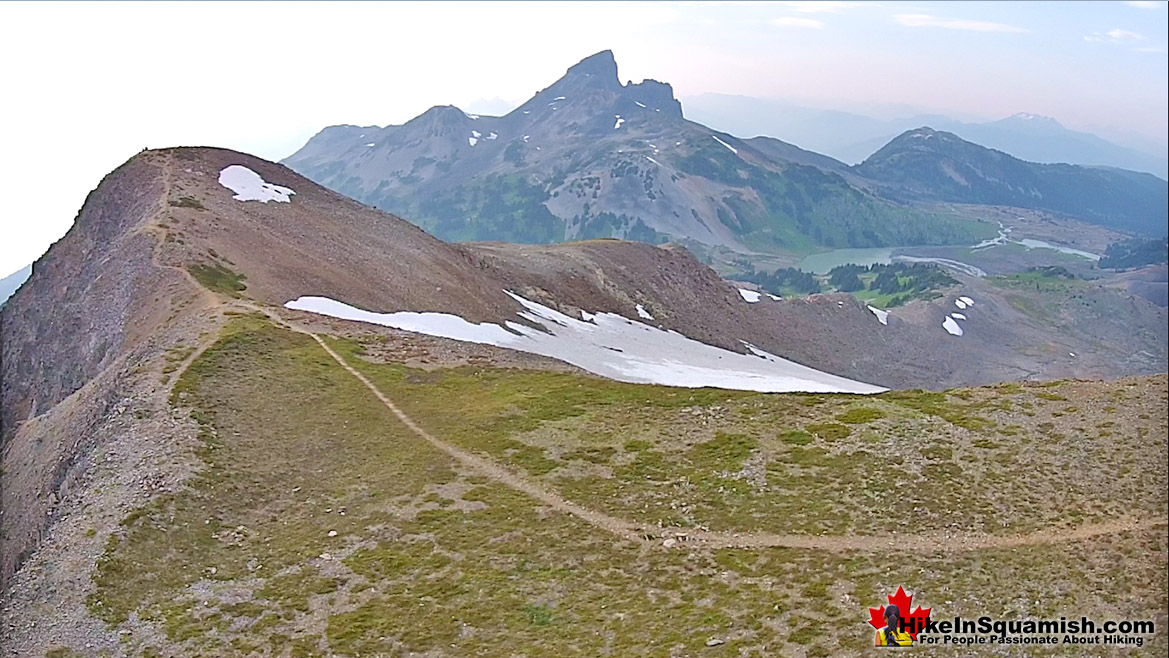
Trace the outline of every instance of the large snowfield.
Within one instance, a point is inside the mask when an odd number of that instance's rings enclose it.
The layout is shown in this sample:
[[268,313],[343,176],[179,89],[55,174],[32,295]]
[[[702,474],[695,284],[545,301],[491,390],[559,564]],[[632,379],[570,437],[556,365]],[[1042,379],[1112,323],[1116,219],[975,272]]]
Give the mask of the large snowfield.
[[407,312],[375,313],[324,297],[304,296],[285,304],[286,308],[473,343],[486,344],[556,358],[591,372],[617,381],[687,387],[708,387],[765,392],[830,392],[872,394],[886,389],[815,370],[749,346],[750,354],[741,354],[692,340],[674,331],[667,331],[611,313],[584,313],[585,320],[579,320],[507,291],[524,309],[517,315],[544,330],[516,322],[475,324],[452,314]]

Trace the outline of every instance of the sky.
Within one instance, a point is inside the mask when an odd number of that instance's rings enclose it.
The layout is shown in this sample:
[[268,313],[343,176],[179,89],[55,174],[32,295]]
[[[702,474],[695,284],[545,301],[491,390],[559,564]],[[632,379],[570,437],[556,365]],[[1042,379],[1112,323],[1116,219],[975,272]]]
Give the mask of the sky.
[[327,124],[401,124],[435,105],[452,104],[465,108],[520,103],[561,76],[570,65],[602,49],[614,50],[622,80],[655,79],[672,83],[679,98],[713,92],[769,98],[887,118],[932,111],[964,120],[994,120],[1022,111],[1054,117],[1069,128],[1091,132],[1128,145],[1165,153],[1169,120],[1166,2],[846,2],[312,3],[26,3],[0,2],[0,137],[5,151],[0,163],[0,278],[32,262],[67,231],[86,197],[103,176],[142,149],[196,144],[227,147],[275,160],[288,156]]

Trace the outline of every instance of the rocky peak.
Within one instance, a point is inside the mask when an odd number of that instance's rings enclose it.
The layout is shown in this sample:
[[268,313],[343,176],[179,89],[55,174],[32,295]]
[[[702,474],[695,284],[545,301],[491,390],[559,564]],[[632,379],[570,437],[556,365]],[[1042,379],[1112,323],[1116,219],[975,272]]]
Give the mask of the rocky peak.
[[617,73],[617,66],[612,50],[605,50],[587,57],[568,69],[562,80],[573,78],[583,78],[590,81],[593,85],[598,86],[614,91],[619,91],[621,87]]
[[1030,130],[1062,130],[1063,126],[1055,119],[1051,117],[1027,113],[1017,113],[996,122],[997,124],[1013,127],[1025,127]]
[[461,130],[466,122],[470,121],[464,112],[458,108],[450,105],[432,107],[422,114],[403,125],[425,130],[429,136],[443,136],[457,130]]
[[660,110],[663,114],[682,119],[682,108],[680,103],[674,96],[673,90],[670,84],[646,78],[643,82],[636,84],[630,82],[625,88],[625,94],[635,102],[640,103],[651,109]]
[[[635,113],[641,108],[664,117],[682,118],[682,109],[669,84],[650,79],[637,84],[630,81],[625,85],[621,84],[617,74],[617,65],[612,51],[605,50],[584,59],[568,69],[563,77],[541,92],[533,100],[540,99],[532,105],[542,108],[548,103],[564,100],[579,107],[582,100],[589,111],[606,115],[606,120],[611,120],[608,112]],[[533,109],[525,104],[525,109]]]

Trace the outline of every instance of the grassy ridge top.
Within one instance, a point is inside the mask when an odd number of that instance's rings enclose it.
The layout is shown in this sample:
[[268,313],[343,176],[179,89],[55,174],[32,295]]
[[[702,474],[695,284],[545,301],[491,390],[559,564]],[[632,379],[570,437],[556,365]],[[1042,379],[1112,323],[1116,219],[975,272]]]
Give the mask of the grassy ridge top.
[[468,368],[424,372],[393,364],[374,364],[360,358],[361,345],[339,341],[338,349],[420,423],[452,443],[522,469],[579,504],[650,524],[688,528],[806,534],[875,534],[953,530],[1013,534],[1053,525],[1104,521],[1134,511],[1166,516],[1165,470],[1149,471],[1144,465],[1165,458],[1165,444],[1149,439],[1164,432],[1164,392],[1152,381],[1116,386],[1072,382],[1041,385],[1012,385],[938,393],[909,391],[870,396],[832,395],[780,395],[633,385],[569,374]]
[[[100,560],[89,608],[124,633],[126,653],[134,655],[448,655],[711,656],[860,654],[872,640],[864,605],[880,605],[899,583],[921,592],[916,602],[952,614],[1061,614],[1070,611],[1116,618],[1164,615],[1166,545],[1163,528],[1020,550],[993,549],[914,556],[785,549],[667,550],[658,545],[621,540],[463,467],[411,432],[309,338],[247,317],[236,319],[220,341],[198,358],[176,385],[173,402],[193,414],[202,427],[202,470],[186,487],[127,517]],[[1146,413],[1166,387],[1163,378],[1102,387],[1094,399],[1060,400],[1075,386],[892,396],[783,396],[617,384],[588,377],[481,368],[429,372],[360,361],[358,342],[330,342],[430,432],[470,450],[482,452],[580,502],[649,521],[739,525],[787,523],[792,531],[881,531],[892,496],[853,483],[850,497],[829,482],[869,471],[879,481],[945,462],[963,467],[977,451],[1047,460],[1056,480],[1068,466],[1048,451],[1026,452],[1032,443],[1059,443],[1068,406],[1102,401],[1116,424],[1085,439],[1084,460],[1116,459],[1117,490],[1095,490],[1099,508],[1068,498],[1066,515],[1041,506],[1004,509],[1016,524],[1093,519],[1126,499],[1145,497],[1144,510],[1165,516],[1164,471],[1141,469],[1102,447],[1151,427],[1161,433],[1143,436],[1146,457],[1164,452],[1165,405]],[[844,454],[884,449],[864,437],[910,422],[918,448],[894,468]],[[981,395],[1031,403],[1037,422],[1053,424],[1044,436],[1010,429]],[[960,485],[937,472],[929,499],[961,508]],[[1019,474],[988,456],[985,482],[1014,492]],[[657,492],[680,478],[690,484],[683,508],[672,507]],[[993,436],[996,446],[972,447],[973,437]],[[757,476],[779,488],[755,491]],[[1031,463],[1031,480],[1046,479]],[[726,643],[707,648],[711,636]]]

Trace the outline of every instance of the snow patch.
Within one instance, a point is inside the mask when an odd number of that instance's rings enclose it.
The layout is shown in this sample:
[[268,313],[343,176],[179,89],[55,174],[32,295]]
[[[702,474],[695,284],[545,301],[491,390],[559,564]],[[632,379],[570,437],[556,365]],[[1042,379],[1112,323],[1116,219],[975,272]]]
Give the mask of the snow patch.
[[480,118],[479,115],[464,113],[469,119],[473,120],[477,120]]
[[772,300],[776,301],[780,301],[783,299],[779,296],[777,296],[769,293],[768,295]]
[[375,145],[375,143],[367,143],[366,146],[369,147],[374,147]]
[[490,132],[486,138],[488,140],[495,140],[498,138],[498,134],[495,132]]
[[559,96],[555,98],[554,97],[553,102],[564,100],[567,98],[563,96]]
[[624,123],[625,119],[621,118],[620,115],[615,115],[616,119],[616,121],[614,127],[615,130],[619,128]]
[[756,291],[744,289],[737,289],[740,295],[747,303],[756,303],[760,301],[761,294]]
[[218,180],[219,184],[235,192],[234,199],[241,201],[258,201],[265,203],[272,201],[288,203],[290,200],[289,196],[296,193],[291,189],[265,182],[261,176],[247,167],[240,165],[231,165],[221,170]]
[[875,307],[870,305],[866,305],[868,309],[875,315],[879,322],[883,325],[888,325],[889,312],[885,310],[881,309]]
[[481,138],[481,133],[475,130],[471,131],[473,137],[477,138]]
[[950,334],[956,336],[962,336],[964,332],[955,319],[949,316],[947,316],[942,324],[943,328]]
[[652,157],[648,156],[645,156],[647,160],[661,167],[661,163],[656,160]]
[[974,300],[967,296],[962,296],[957,299],[961,301],[969,307],[974,305]]
[[647,106],[640,102],[636,102],[635,100],[635,104],[640,107],[644,108],[648,107]]
[[525,143],[528,142],[529,138],[529,135],[524,135],[523,134],[522,139]]
[[643,319],[654,320],[654,318],[641,304],[637,304],[636,309],[638,316]]
[[954,319],[961,320],[966,320],[967,316],[961,313],[952,313],[951,315]]
[[468,137],[468,142],[471,147],[475,146],[479,140],[475,137]]
[[967,304],[963,301],[960,299],[956,299],[954,303],[956,307],[963,310],[967,308]]
[[738,150],[722,140],[719,137],[712,135],[713,139],[731,151],[732,153],[737,154]]
[[583,314],[593,322],[579,320],[509,292],[510,296],[524,307],[519,316],[543,329],[515,322],[475,324],[453,314],[411,312],[373,313],[324,297],[301,297],[284,305],[288,308],[473,343],[488,344],[560,359],[588,371],[618,381],[688,387],[710,387],[767,392],[818,392],[877,393],[886,389],[811,369],[750,346],[751,354],[741,354],[692,340],[677,332],[665,331],[612,313]]

